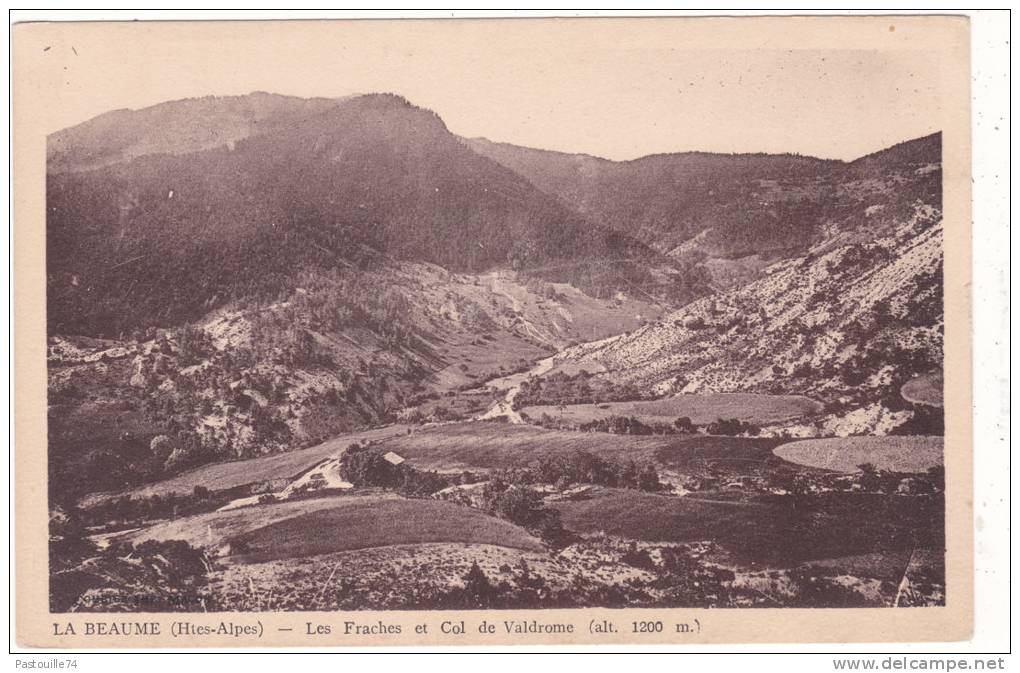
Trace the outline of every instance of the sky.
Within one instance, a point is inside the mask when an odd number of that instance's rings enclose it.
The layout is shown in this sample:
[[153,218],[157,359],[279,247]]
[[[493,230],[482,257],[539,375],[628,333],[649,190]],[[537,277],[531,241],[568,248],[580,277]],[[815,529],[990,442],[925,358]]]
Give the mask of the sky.
[[48,132],[74,125],[111,109],[137,108],[184,97],[245,94],[254,91],[329,97],[372,92],[393,92],[434,111],[459,135],[622,160],[654,153],[685,151],[795,153],[848,160],[939,129],[938,60],[927,50],[911,47],[911,26],[888,16],[845,39],[831,29],[819,30],[816,24],[781,24],[775,31],[759,24],[713,24],[705,20],[571,21],[462,21],[439,24],[419,21],[215,24],[60,24],[40,27],[27,41],[43,46],[24,51],[36,60],[38,91],[49,97],[43,124]]

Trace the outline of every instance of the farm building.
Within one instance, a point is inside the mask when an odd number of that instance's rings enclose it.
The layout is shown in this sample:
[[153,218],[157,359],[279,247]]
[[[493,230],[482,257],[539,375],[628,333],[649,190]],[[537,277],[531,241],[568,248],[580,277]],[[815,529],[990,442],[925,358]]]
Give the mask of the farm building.
[[390,463],[394,465],[399,465],[405,462],[405,459],[399,455],[391,451],[384,454],[383,458]]

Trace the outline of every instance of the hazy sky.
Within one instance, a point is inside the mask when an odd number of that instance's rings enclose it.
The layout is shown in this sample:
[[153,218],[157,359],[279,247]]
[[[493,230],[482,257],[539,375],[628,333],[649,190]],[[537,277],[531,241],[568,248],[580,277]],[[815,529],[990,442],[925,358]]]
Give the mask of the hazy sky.
[[48,90],[60,91],[47,107],[46,128],[53,132],[112,109],[141,107],[182,97],[247,93],[256,90],[303,96],[335,96],[378,91],[394,92],[438,113],[455,134],[625,160],[651,153],[696,150],[724,152],[795,152],[823,157],[850,159],[938,129],[938,62],[927,52],[910,48],[910,28],[888,17],[874,26],[872,39],[889,39],[889,49],[861,49],[832,31],[784,35],[785,30],[760,33],[745,23],[736,28],[686,20],[632,22],[623,28],[615,22],[462,21],[438,25],[412,21],[181,26],[177,24],[87,24],[36,35],[51,48],[39,53]]

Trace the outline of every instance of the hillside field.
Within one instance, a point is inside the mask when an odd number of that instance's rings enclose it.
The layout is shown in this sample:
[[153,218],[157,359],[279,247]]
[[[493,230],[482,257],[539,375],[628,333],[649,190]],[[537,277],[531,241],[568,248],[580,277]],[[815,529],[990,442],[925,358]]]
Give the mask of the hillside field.
[[776,455],[791,462],[814,467],[845,472],[855,472],[862,463],[872,463],[876,468],[898,472],[922,472],[931,467],[943,464],[943,438],[927,436],[877,436],[873,437],[855,437],[812,439],[787,443],[774,449]]
[[714,541],[725,547],[742,563],[787,566],[815,560],[835,558],[872,552],[886,553],[915,546],[938,547],[942,545],[942,498],[895,498],[866,494],[828,493],[811,496],[797,506],[765,496],[729,501],[692,496],[673,497],[620,489],[602,489],[589,499],[556,503],[565,527],[579,533],[603,533],[640,540],[660,542]]
[[182,539],[197,547],[214,548],[230,543],[233,553],[240,553],[245,562],[258,562],[393,545],[444,542],[492,544],[540,552],[542,544],[522,529],[505,521],[464,506],[436,500],[410,500],[388,495],[366,495],[362,496],[344,496],[294,501],[199,515],[160,524],[133,535],[133,541]]
[[772,455],[771,450],[783,440],[768,438],[747,438],[697,435],[657,435],[645,436],[552,430],[526,425],[513,425],[495,422],[475,422],[443,425],[389,438],[380,443],[380,450],[393,451],[409,460],[416,468],[437,470],[492,469],[526,466],[542,457],[580,450],[618,461],[632,459],[639,462],[653,462],[664,468],[680,468],[715,460],[765,461]]
[[718,393],[714,394],[682,394],[658,400],[649,400],[566,405],[562,408],[556,405],[540,405],[524,407],[521,412],[532,418],[539,418],[545,413],[559,421],[572,424],[581,424],[614,416],[633,416],[646,423],[671,423],[680,417],[689,417],[694,424],[704,425],[720,419],[736,418],[742,421],[762,425],[788,421],[820,413],[824,408],[822,404],[801,395],[774,395],[743,393]]
[[944,381],[942,371],[920,375],[904,384],[901,388],[901,394],[907,402],[941,408],[943,404]]

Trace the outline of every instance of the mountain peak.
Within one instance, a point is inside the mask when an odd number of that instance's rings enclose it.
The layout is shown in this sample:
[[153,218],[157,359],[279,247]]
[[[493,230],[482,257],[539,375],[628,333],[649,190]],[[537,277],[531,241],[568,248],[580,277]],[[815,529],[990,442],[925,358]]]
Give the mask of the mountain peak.
[[[49,135],[47,149],[48,173],[81,171],[124,162],[143,156],[155,154],[180,155],[234,144],[241,140],[305,122],[323,114],[334,114],[333,122],[350,122],[358,117],[374,119],[379,124],[409,125],[422,130],[431,127],[432,132],[447,132],[445,124],[433,111],[414,105],[403,96],[387,92],[362,94],[333,98],[305,98],[262,91],[254,91],[245,95],[195,97],[175,100],[139,109],[121,109],[102,114],[86,122]],[[405,121],[395,122],[399,116]]]

